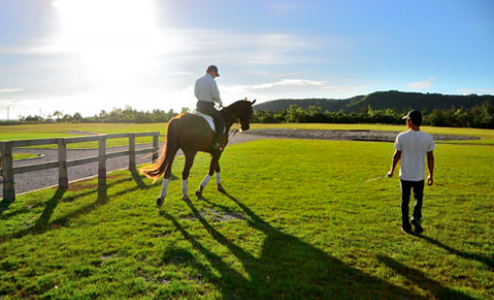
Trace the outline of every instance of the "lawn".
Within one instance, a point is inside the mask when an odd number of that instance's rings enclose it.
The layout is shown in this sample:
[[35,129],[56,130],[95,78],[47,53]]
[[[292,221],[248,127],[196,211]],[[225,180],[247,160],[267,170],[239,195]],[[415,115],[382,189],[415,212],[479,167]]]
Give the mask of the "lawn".
[[34,158],[39,156],[37,154],[27,153],[14,153],[13,155],[13,159],[16,160],[20,160]]
[[[113,124],[101,123],[89,123],[71,124],[62,123],[58,124],[15,125],[0,126],[0,141],[34,139],[55,138],[93,135],[102,134],[127,133],[132,133],[160,131],[160,140],[165,141],[164,137],[166,133],[166,123],[136,124],[128,123],[130,124],[117,123]],[[112,139],[107,141],[107,147],[128,145],[128,138]],[[87,143],[69,144],[67,148],[97,148],[97,142],[85,142]],[[152,143],[152,137],[140,137],[136,139],[136,143]],[[56,145],[47,145],[45,146],[36,146],[43,148],[56,148]]]
[[[172,179],[164,207],[156,210],[155,199],[160,189],[160,181],[153,185],[148,179],[134,178],[125,170],[109,175],[108,197],[98,199],[95,180],[71,184],[71,189],[64,193],[53,189],[22,195],[0,215],[0,294],[6,299],[190,299],[494,299],[494,146],[438,145],[436,151],[436,184],[425,191],[423,235],[405,235],[400,231],[399,182],[398,178],[362,183],[388,171],[393,149],[390,143],[293,140],[265,140],[229,146],[222,159],[222,177],[228,193],[224,195],[214,191],[214,179],[204,192],[205,200],[180,200],[181,181]],[[189,184],[192,193],[206,173],[209,163],[208,156],[201,154],[196,158]],[[179,176],[184,160],[179,156],[172,172]]]
[[[120,133],[132,133],[156,131],[160,131],[160,141],[165,141],[167,123],[136,124],[106,123],[92,123],[70,124],[60,124],[13,125],[9,126],[0,126],[0,141],[28,139],[54,138],[61,137],[69,137],[85,135]],[[375,130],[394,131],[398,132],[406,130],[405,126],[397,125],[369,124],[310,124],[283,123],[279,124],[251,124],[251,129],[277,129],[281,128],[290,129],[308,129],[331,130]],[[463,128],[435,127],[430,127],[424,126],[423,130],[430,133],[460,135],[475,136],[482,138],[478,140],[458,141],[440,142],[441,143],[486,144],[494,144],[494,130]],[[67,148],[97,148],[97,142],[85,142],[87,143],[69,144]],[[128,139],[112,139],[107,141],[107,147],[115,146],[128,145]],[[136,139],[136,143],[151,143],[152,137],[142,137]],[[56,148],[56,145],[40,146],[47,148]],[[239,128],[238,123],[234,127]]]

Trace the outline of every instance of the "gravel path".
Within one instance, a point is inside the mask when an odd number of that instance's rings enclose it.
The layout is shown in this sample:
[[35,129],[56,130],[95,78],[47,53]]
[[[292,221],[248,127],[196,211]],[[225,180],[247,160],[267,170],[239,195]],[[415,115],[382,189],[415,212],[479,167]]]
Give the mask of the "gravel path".
[[[266,130],[252,130],[245,132],[247,134],[286,138],[307,139],[341,140],[370,141],[394,142],[398,132],[390,131],[353,130],[305,130],[283,129],[270,129]],[[481,139],[477,137],[454,135],[433,134],[434,139],[437,141],[466,140],[476,140]]]
[[[58,168],[51,169],[15,175],[15,184],[16,194],[18,194],[58,184]],[[59,160],[57,149],[28,149],[14,148],[13,153],[29,153],[42,154],[43,156],[39,158],[16,161],[14,161],[14,166],[18,167],[37,164]],[[97,175],[98,163],[96,162],[68,168],[68,177],[70,181]],[[98,155],[98,149],[67,149],[67,160],[79,158],[89,157]],[[109,159],[108,158],[106,166],[108,172],[128,167],[128,155]],[[266,138],[265,136],[249,135],[239,133],[233,137],[229,144],[237,144]],[[150,154],[136,155],[136,164],[142,164],[151,161],[151,157],[144,158]],[[128,150],[128,146],[116,147],[108,148],[106,153]],[[136,145],[136,149],[147,148],[151,147],[151,144]],[[3,195],[3,191],[0,187],[0,199]],[[181,151],[176,155],[182,155]],[[164,143],[160,143],[161,148]]]

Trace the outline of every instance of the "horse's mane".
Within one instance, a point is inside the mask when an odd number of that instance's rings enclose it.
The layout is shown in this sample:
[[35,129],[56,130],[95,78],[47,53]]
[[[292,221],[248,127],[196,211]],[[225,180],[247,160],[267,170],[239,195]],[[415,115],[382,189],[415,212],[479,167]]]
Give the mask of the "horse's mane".
[[236,111],[237,109],[241,109],[245,107],[250,107],[251,105],[252,104],[248,101],[244,100],[239,100],[235,102],[226,107],[223,108],[222,111],[224,110],[227,111]]

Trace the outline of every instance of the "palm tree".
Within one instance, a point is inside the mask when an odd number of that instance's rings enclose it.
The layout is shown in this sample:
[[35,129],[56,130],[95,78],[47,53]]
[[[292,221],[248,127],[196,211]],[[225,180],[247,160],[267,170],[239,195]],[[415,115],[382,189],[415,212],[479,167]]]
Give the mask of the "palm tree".
[[62,115],[63,115],[62,112],[61,112],[57,110],[57,111],[54,112],[53,115],[54,116],[57,118],[57,122]]

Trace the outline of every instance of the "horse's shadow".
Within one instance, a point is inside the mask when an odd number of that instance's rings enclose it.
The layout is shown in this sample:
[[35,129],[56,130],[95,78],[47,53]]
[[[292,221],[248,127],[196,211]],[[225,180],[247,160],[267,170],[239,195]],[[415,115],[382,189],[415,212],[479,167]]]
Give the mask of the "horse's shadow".
[[[98,184],[97,188],[80,193],[71,196],[67,196],[67,191],[62,189],[56,189],[52,197],[48,201],[43,204],[45,206],[41,214],[32,226],[20,230],[12,233],[8,233],[0,236],[0,244],[5,242],[13,238],[21,238],[26,235],[33,235],[42,234],[52,229],[69,224],[71,219],[76,218],[82,215],[87,214],[101,206],[105,205],[109,202],[111,198],[116,198],[121,195],[134,191],[148,189],[153,187],[153,185],[148,185],[142,180],[143,176],[131,171],[132,178],[127,177],[116,180],[110,183]],[[52,216],[60,202],[71,202],[83,197],[92,195],[95,195],[95,201],[87,204],[79,208],[57,218],[53,220]],[[114,193],[110,196],[106,195],[109,187],[116,186],[123,182],[129,181],[129,179],[133,179],[137,186],[132,188],[125,189]],[[25,212],[25,209],[10,213],[6,219],[16,216],[17,214]]]
[[[226,299],[355,299],[392,299],[405,298],[424,299],[424,297],[380,279],[368,275],[327,254],[327,253],[296,237],[282,232],[263,220],[244,204],[232,195],[225,193],[244,213],[249,226],[263,233],[265,237],[260,256],[255,256],[229,240],[205,219],[190,200],[185,200],[195,217],[211,235],[215,241],[228,248],[233,255],[243,264],[243,268],[248,274],[247,278],[230,266],[218,255],[214,253],[185,229],[178,219],[163,211],[159,212],[173,223],[176,228],[193,247],[202,253],[209,262],[221,275],[215,276],[210,268],[196,262],[194,266],[200,270],[210,281],[216,285]],[[227,207],[214,204],[210,200],[204,199],[207,203],[217,208],[231,212]]]

